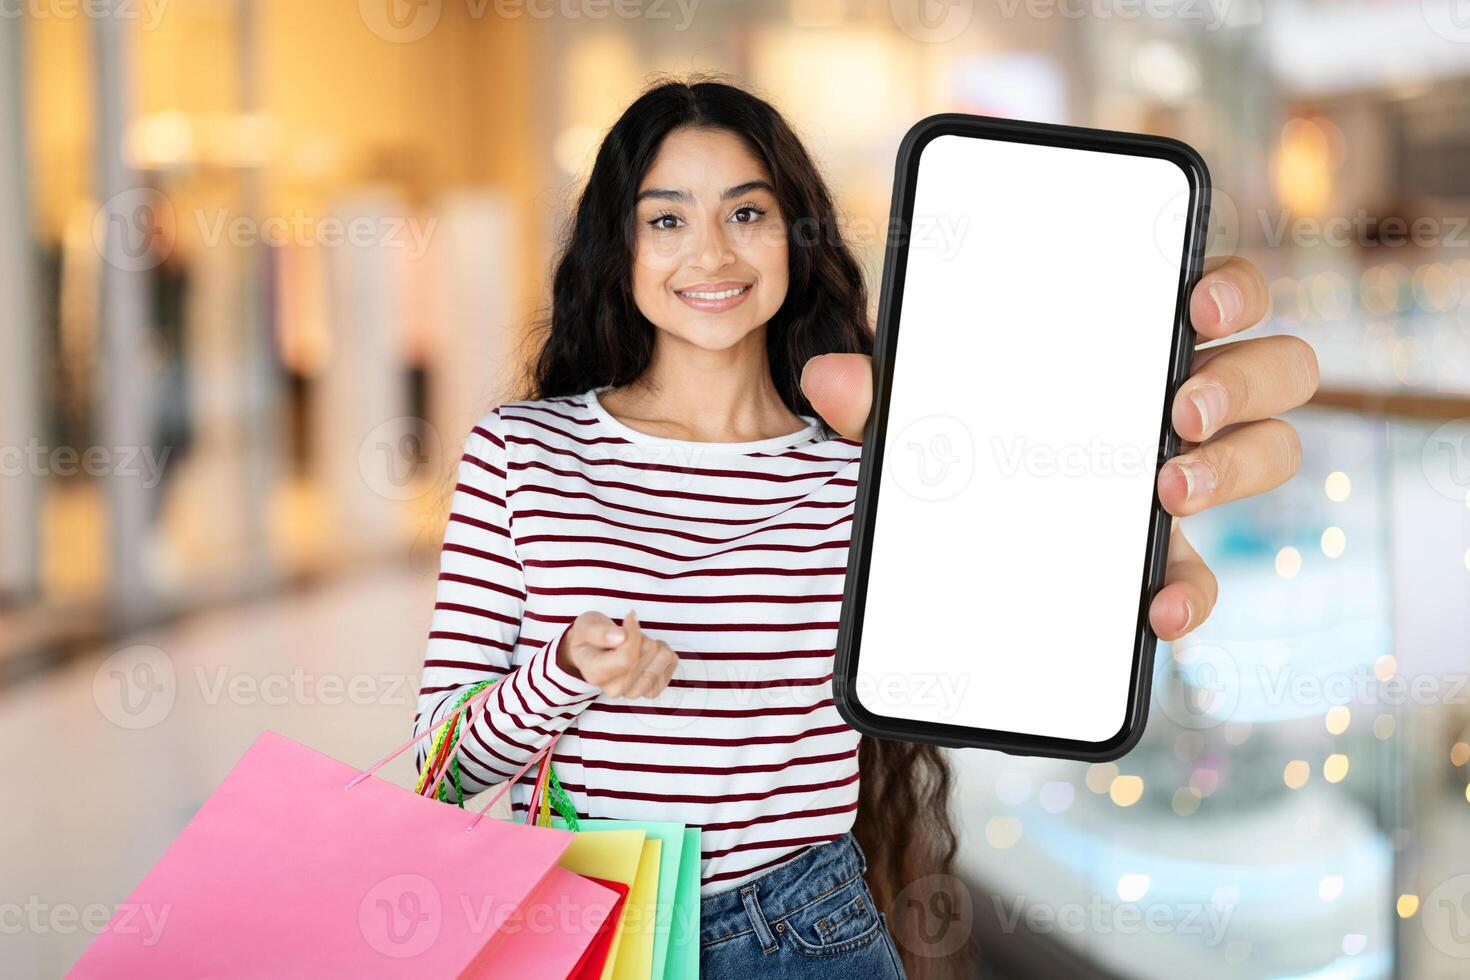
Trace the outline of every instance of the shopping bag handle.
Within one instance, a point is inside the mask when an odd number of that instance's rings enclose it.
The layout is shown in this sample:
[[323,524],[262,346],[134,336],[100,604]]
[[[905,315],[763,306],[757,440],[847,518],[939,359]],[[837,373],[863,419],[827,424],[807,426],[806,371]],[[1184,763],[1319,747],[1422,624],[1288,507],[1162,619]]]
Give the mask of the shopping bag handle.
[[[454,741],[445,756],[445,764],[439,771],[433,782],[424,794],[432,799],[437,799],[438,788],[453,767],[459,748],[470,725],[466,723],[457,726]],[[498,682],[498,677],[495,681],[483,682],[491,686]],[[450,718],[446,717],[444,724],[450,724]],[[461,806],[463,797],[461,792],[460,796]]]
[[[357,774],[343,789],[348,790],[373,775],[385,765],[474,705],[489,697],[498,685],[489,685],[482,691],[451,712],[439,723],[429,727],[400,746],[366,770]],[[479,810],[466,828],[466,832],[472,831],[495,803],[544,755],[552,754],[561,735],[559,731],[548,744],[534,752],[516,773],[502,783],[500,788],[483,808]],[[455,744],[456,752],[465,730],[470,726],[460,725]]]
[[472,831],[484,817],[488,811],[543,755],[549,756],[553,752],[562,733],[558,732],[548,744],[539,749],[530,756],[527,761],[513,776],[503,781],[500,787],[486,805],[479,810],[466,828],[466,832]]
[[[556,779],[552,763],[556,741],[563,732],[558,732],[545,755],[528,804],[526,824],[549,826],[549,815],[544,825],[537,813],[539,803],[542,815],[546,815],[548,798],[556,798],[557,807],[570,829],[574,831],[578,829],[576,814],[564,797],[557,798],[562,791]],[[446,761],[425,794],[430,798],[437,798],[438,787],[452,768],[456,765],[455,759],[469,724],[460,724],[457,729],[455,740],[444,757]],[[460,805],[463,809],[463,797],[460,793]],[[485,683],[494,685],[495,681]]]
[[[459,707],[449,713],[438,723],[429,727],[403,744],[375,763],[369,768],[357,774],[344,788],[350,789],[365,779],[373,775],[388,763],[447,724],[457,716],[488,697],[496,685],[491,685]],[[461,730],[469,726],[460,726]]]
[[527,804],[527,823],[535,823],[538,819],[538,805],[543,797],[545,785],[550,766],[550,756],[542,760]]

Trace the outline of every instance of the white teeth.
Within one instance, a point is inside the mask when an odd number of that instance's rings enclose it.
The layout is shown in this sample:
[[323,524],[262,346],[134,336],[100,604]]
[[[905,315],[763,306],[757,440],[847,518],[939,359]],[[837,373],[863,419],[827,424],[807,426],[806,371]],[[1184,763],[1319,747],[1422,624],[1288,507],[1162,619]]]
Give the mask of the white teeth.
[[715,292],[679,291],[681,295],[702,300],[718,300],[732,297],[740,294],[749,288],[749,286],[743,286],[736,288]]

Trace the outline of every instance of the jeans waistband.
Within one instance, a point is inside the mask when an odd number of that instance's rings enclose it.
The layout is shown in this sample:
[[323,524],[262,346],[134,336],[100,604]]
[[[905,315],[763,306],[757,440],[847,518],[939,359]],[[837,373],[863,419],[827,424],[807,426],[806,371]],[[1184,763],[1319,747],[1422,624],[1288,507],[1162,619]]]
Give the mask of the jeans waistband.
[[753,898],[766,918],[774,920],[815,900],[840,885],[866,872],[868,864],[865,855],[851,831],[834,840],[810,846],[792,858],[769,869],[746,883],[702,897],[700,928],[702,944],[753,929],[747,903]]

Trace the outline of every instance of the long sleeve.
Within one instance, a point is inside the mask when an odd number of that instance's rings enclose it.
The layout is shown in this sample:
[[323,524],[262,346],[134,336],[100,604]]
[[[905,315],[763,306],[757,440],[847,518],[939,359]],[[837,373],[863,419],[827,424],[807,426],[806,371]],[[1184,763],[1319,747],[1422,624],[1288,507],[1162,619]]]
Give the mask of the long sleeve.
[[[442,720],[469,686],[492,677],[502,677],[485,701],[465,714],[469,724],[459,748],[462,783],[467,795],[506,780],[557,733],[567,728],[598,695],[601,689],[559,668],[554,655],[567,623],[545,643],[526,644],[521,636],[525,591],[522,565],[517,555],[509,511],[506,447],[498,408],[480,421],[466,441],[441,552],[440,571],[414,729],[416,735]],[[430,738],[417,750],[416,763],[421,770]]]

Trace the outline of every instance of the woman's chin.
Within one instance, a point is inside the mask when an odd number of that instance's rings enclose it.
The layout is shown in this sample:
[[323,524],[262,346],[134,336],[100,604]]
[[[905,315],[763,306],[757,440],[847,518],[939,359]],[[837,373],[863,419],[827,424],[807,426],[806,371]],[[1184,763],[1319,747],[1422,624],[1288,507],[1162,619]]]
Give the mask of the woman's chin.
[[743,318],[740,322],[731,322],[720,316],[698,316],[680,323],[677,329],[670,331],[688,344],[713,352],[727,350],[738,345],[760,327]]

